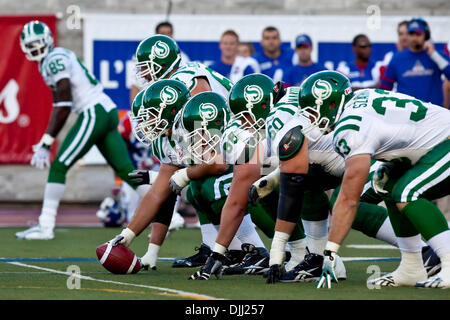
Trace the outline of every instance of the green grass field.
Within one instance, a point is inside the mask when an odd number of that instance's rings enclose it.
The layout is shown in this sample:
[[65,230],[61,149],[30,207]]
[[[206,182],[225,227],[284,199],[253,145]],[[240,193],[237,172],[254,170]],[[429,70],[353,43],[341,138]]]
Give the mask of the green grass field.
[[[374,265],[378,266],[382,273],[394,270],[399,261],[346,261],[347,280],[334,285],[331,290],[317,290],[314,283],[281,283],[273,285],[267,285],[261,276],[225,276],[220,282],[213,277],[208,281],[187,281],[187,277],[197,269],[172,269],[170,260],[158,262],[158,271],[142,271],[133,275],[114,275],[105,270],[96,260],[95,247],[117,235],[121,229],[93,228],[57,228],[54,241],[35,241],[15,240],[14,233],[23,229],[13,228],[1,228],[0,235],[2,242],[0,249],[0,300],[16,299],[21,300],[47,299],[66,300],[76,299],[85,300],[145,299],[150,300],[204,299],[265,300],[307,300],[330,299],[336,300],[357,299],[369,300],[374,299],[387,300],[402,299],[435,300],[450,299],[450,290],[403,288],[368,289],[365,282],[373,274],[367,272],[369,266]],[[191,255],[195,246],[200,245],[200,233],[198,229],[183,229],[170,234],[160,252],[160,257],[177,257]],[[375,257],[386,258],[399,257],[399,251],[388,249],[359,249],[346,246],[353,244],[384,244],[356,232],[351,232],[342,247],[340,253],[342,257]],[[77,265],[84,277],[80,282],[80,289],[68,289],[67,283],[73,283],[66,272],[69,265]],[[143,234],[131,244],[131,248],[139,257],[145,253],[147,245],[147,237]],[[56,262],[24,260],[24,258],[66,258]],[[262,235],[267,247],[270,247],[269,240]]]

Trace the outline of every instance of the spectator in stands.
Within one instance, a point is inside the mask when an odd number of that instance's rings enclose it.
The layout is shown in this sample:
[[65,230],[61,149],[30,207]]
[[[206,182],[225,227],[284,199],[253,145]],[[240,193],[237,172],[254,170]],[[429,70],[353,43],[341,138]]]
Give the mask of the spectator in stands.
[[296,37],[295,44],[295,52],[298,56],[298,64],[287,69],[283,76],[283,80],[286,86],[298,86],[310,75],[316,72],[321,71],[327,69],[321,64],[313,62],[311,57],[312,49],[312,40],[307,34],[301,34]]
[[[409,21],[407,20],[402,20],[397,26],[397,30],[398,40],[396,44],[396,50],[390,51],[386,53],[383,59],[380,64],[380,79],[383,77],[387,66],[395,53],[403,50],[407,48],[408,46],[408,35],[407,26]],[[392,90],[395,91],[397,90]]]
[[370,60],[371,52],[371,43],[368,37],[363,34],[357,34],[352,41],[352,49],[356,59],[352,62],[341,62],[338,66],[337,70],[348,77],[354,90],[365,88],[374,88],[378,86],[379,80],[379,67],[374,62]]
[[231,30],[226,30],[221,36],[219,46],[221,53],[220,59],[213,62],[209,67],[231,80],[233,83],[236,82],[245,75],[258,72],[260,71],[259,66],[256,60],[250,57],[243,57],[238,55],[239,37],[235,31]]
[[240,42],[238,46],[237,52],[238,56],[246,57],[250,57],[254,55],[255,54],[255,50],[253,44],[249,42]]
[[256,53],[254,57],[258,62],[262,73],[272,78],[274,82],[282,80],[284,71],[292,66],[292,61],[294,52],[291,48],[287,49],[281,48],[281,41],[280,34],[277,28],[270,26],[263,29],[261,44],[262,48],[262,52]]
[[[164,21],[159,23],[158,23],[155,29],[155,34],[160,34],[165,35],[171,38],[173,38],[173,26],[170,22],[166,21]],[[187,62],[191,60],[189,58],[182,50],[181,52],[182,60],[183,62]]]
[[444,74],[447,79],[450,79],[450,68],[449,57],[436,51],[433,44],[429,41],[430,37],[430,30],[426,21],[420,18],[415,18],[410,20],[407,27],[408,31],[408,48],[395,54],[387,67],[381,82],[380,88],[390,90],[393,88],[394,83],[397,83],[397,92],[404,93],[413,96],[424,101],[439,105],[443,105],[443,85],[441,75]]
[[[450,80],[445,78],[444,80],[443,87],[443,99],[444,97],[443,105],[445,108],[450,109]],[[450,42],[448,42],[445,46],[444,51],[446,55],[450,57]]]

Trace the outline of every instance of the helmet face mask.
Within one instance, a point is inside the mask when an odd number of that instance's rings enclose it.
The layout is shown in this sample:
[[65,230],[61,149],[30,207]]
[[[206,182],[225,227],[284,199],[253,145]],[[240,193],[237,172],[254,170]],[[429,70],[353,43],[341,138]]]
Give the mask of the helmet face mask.
[[24,25],[21,35],[20,42],[22,51],[25,53],[27,60],[39,62],[44,59],[53,48],[53,39],[50,30],[47,25],[39,21],[32,21]]
[[213,162],[219,152],[218,148],[221,137],[221,135],[217,134],[212,134],[209,130],[202,128],[198,128],[186,136],[186,145],[188,154],[195,163],[209,163]]
[[147,146],[160,137],[168,135],[173,124],[177,113],[184,105],[188,100],[190,96],[189,90],[182,82],[175,80],[161,80],[141,91],[136,97],[133,103],[131,119],[133,123],[133,133],[140,142]]
[[276,86],[270,78],[262,74],[252,74],[246,76],[241,79],[233,86],[228,99],[231,111],[234,113],[233,118],[241,123],[239,132],[245,130],[249,132],[253,135],[253,140],[257,143],[265,138],[265,120],[274,104],[274,94]]
[[345,104],[353,97],[353,91],[351,87],[350,82],[346,76],[334,71],[322,71],[314,74],[309,77],[302,83],[299,94],[299,114],[304,116],[311,121],[311,125],[302,129],[302,131],[309,140],[313,141],[317,141],[322,135],[330,133],[342,114]]
[[144,145],[148,146],[155,140],[159,137],[167,134],[168,130],[165,130],[168,128],[169,124],[167,120],[161,118],[161,112],[154,108],[144,109],[145,108],[140,108],[136,117],[133,117],[133,121],[137,122],[133,128],[133,132],[137,139]]
[[225,127],[229,120],[229,110],[224,100],[219,94],[212,92],[203,92],[194,96],[183,108],[179,115],[177,115],[177,119],[174,125],[174,132],[175,140],[179,145],[183,151],[186,160],[196,163],[212,163],[220,153],[220,141]]

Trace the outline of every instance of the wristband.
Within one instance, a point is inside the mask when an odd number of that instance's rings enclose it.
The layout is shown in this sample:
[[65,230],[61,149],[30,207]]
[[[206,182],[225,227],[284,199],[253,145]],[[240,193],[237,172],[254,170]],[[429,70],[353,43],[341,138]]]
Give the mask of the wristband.
[[71,101],[59,101],[61,102],[57,102],[53,103],[53,107],[71,107],[73,106],[73,102]]
[[126,240],[131,242],[135,237],[136,236],[134,232],[130,229],[128,227],[124,229],[123,229],[121,233],[121,234]]
[[55,139],[55,138],[50,135],[51,134],[46,133],[42,136],[41,140],[42,146],[47,147],[49,149],[53,143]]
[[337,253],[340,247],[340,245],[336,243],[329,241],[328,241],[325,248],[326,251],[329,251]]

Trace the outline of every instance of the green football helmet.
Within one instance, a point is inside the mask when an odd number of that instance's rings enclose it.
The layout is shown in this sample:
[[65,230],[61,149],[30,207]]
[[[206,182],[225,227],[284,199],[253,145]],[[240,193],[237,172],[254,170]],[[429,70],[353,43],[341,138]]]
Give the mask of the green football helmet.
[[255,139],[259,142],[264,136],[265,120],[274,104],[275,96],[280,88],[274,84],[271,78],[263,74],[250,74],[240,79],[232,88],[229,95],[228,100],[231,112],[233,113],[233,119],[238,119],[241,123],[240,129],[247,130],[253,134]]
[[149,145],[160,136],[167,134],[174,122],[175,117],[178,112],[190,98],[190,93],[187,87],[181,82],[177,80],[160,80],[140,92],[135,98],[132,105],[132,115],[129,116],[133,124],[133,132],[137,139],[145,145]]
[[50,30],[48,26],[44,23],[37,20],[29,22],[25,24],[22,30],[20,40],[21,49],[25,54],[27,59],[33,61],[39,62],[47,56],[49,52],[53,49],[53,45],[54,41]]
[[155,35],[147,38],[140,42],[136,51],[136,76],[139,81],[147,82],[151,84],[158,80],[167,78],[172,71],[179,67],[181,60],[181,52],[176,42],[168,36],[162,35]]
[[[303,129],[302,132],[311,140],[315,141],[324,134],[331,132],[334,124],[338,121],[346,103],[353,97],[353,91],[349,79],[341,73],[334,71],[321,71],[313,74],[303,81],[300,88],[299,97],[299,113],[310,119],[312,124],[311,126]],[[312,131],[318,129],[320,133],[319,137],[311,135]]]
[[224,130],[230,118],[230,112],[225,100],[221,95],[213,92],[202,92],[191,98],[181,111],[174,125],[175,130],[175,139],[181,147],[184,153],[195,163],[211,163],[219,153],[218,149],[220,140]]

